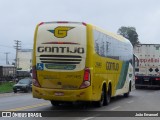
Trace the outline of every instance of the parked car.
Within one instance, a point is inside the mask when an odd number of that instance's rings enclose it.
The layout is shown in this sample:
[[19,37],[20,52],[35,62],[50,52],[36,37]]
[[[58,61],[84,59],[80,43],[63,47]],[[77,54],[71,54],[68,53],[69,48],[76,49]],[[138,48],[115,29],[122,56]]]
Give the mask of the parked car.
[[13,87],[13,92],[16,93],[18,92],[16,91],[21,91],[28,92],[32,91],[32,79],[30,78],[22,78],[24,79],[20,79],[17,84],[16,83]]

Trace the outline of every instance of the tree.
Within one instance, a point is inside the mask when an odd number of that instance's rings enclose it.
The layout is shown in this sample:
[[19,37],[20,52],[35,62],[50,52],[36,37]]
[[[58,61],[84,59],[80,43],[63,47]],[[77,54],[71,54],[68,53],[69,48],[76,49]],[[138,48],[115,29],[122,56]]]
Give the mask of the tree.
[[138,35],[135,28],[133,27],[125,27],[123,26],[119,28],[117,32],[117,33],[121,35],[127,39],[130,40],[130,41],[132,44],[134,46],[139,43],[140,43],[138,39]]

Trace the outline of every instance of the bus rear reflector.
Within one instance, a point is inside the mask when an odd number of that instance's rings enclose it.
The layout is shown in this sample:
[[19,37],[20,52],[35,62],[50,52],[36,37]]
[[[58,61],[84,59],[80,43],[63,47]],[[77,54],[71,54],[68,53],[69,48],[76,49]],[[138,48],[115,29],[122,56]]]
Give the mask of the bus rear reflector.
[[43,22],[42,21],[39,25],[39,26],[45,23]]
[[37,76],[36,66],[33,66],[32,69],[32,76],[33,80],[32,81],[33,85],[37,87],[41,87],[38,81]]
[[90,84],[90,69],[89,68],[85,68],[84,73],[84,78],[82,83],[80,87],[81,88],[85,88],[89,86],[90,86],[91,82]]
[[87,26],[87,24],[83,22],[81,23],[85,26]]

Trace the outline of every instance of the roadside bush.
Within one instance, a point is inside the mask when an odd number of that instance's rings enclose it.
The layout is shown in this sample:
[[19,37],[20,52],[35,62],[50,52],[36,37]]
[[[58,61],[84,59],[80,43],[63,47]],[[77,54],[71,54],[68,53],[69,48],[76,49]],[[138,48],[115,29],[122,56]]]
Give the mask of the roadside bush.
[[14,91],[12,89],[14,84],[16,84],[14,82],[10,82],[6,81],[8,82],[1,82],[0,85],[0,93],[5,93]]

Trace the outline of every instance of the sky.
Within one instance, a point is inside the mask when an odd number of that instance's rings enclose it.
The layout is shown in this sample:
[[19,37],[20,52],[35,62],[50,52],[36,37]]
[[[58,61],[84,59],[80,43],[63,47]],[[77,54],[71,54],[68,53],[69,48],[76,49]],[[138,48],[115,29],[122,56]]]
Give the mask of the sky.
[[10,65],[14,61],[16,53],[14,46],[15,46],[15,40],[21,41],[21,49],[32,49],[34,33],[36,25],[41,22],[60,21],[72,21],[89,23],[111,32],[117,33],[118,29],[122,26],[131,27],[135,27],[137,32],[140,43],[149,44],[160,44],[160,39],[159,35],[160,31],[160,0],[0,0],[0,60],[0,65],[4,65],[6,62],[6,58],[7,54]]

